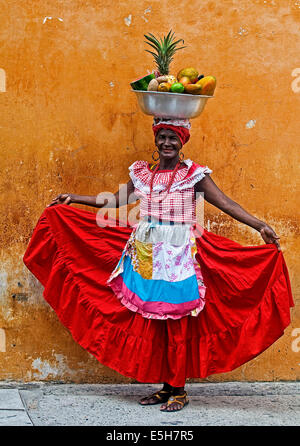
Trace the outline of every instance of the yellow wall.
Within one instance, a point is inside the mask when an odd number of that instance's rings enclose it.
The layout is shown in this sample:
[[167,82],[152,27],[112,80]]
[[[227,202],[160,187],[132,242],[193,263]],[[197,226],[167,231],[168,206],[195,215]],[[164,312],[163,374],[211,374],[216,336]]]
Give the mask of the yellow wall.
[[[289,270],[296,305],[292,312],[292,322],[281,339],[257,358],[231,373],[211,376],[208,381],[241,380],[295,380],[300,378],[299,245],[299,155],[300,75],[299,44],[300,2],[295,0],[241,0],[223,1],[195,0],[141,1],[51,0],[17,0],[1,3],[0,104],[1,227],[0,304],[0,380],[56,380],[82,382],[123,382],[130,381],[105,367],[74,342],[42,297],[42,287],[22,263],[22,258],[34,227],[46,204],[59,193],[66,192],[95,195],[101,191],[116,191],[119,184],[128,181],[128,166],[137,159],[150,159],[154,147],[151,126],[152,118],[141,114],[128,83],[154,69],[151,56],[145,52],[144,32],[165,33],[172,27],[178,38],[184,38],[187,48],[177,53],[171,68],[172,75],[185,66],[195,66],[202,73],[215,75],[218,83],[215,98],[210,100],[202,116],[192,121],[191,141],[184,148],[186,157],[213,169],[212,177],[221,189],[251,213],[270,224],[281,237],[281,244]],[[205,223],[210,230],[246,245],[263,243],[258,233],[208,205],[205,209]]]

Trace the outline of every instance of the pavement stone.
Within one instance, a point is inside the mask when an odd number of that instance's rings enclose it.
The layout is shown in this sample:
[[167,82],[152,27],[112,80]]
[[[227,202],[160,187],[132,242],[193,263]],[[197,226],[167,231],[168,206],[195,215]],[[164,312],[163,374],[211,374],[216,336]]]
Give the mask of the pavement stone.
[[32,426],[32,423],[23,404],[18,388],[0,388],[0,426]]
[[18,389],[1,389],[0,398],[0,410],[9,410],[13,409],[20,410],[24,410],[24,408]]
[[21,411],[9,410],[2,410],[1,408],[0,413],[0,426],[32,426],[32,423],[25,410]]
[[[149,384],[78,384],[36,383],[0,383],[0,424],[18,422],[31,423],[35,426],[173,426],[181,427],[190,426],[300,426],[300,386],[298,382],[247,383],[241,382],[209,383],[195,383],[187,384],[186,388],[190,399],[190,404],[180,412],[172,413],[160,412],[159,405],[151,406],[140,406],[137,401],[144,396],[158,389],[159,385]],[[19,420],[13,419],[18,405]],[[24,403],[22,411],[20,408],[20,400]],[[16,391],[21,395],[18,401]],[[11,411],[5,408],[10,404]],[[8,389],[15,390],[9,394]],[[8,400],[3,403],[4,397]]]

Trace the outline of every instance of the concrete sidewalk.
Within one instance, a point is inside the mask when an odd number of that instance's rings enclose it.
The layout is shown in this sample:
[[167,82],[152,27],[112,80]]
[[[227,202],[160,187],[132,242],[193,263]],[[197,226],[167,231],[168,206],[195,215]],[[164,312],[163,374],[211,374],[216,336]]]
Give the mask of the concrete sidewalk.
[[186,386],[191,403],[179,413],[164,413],[159,411],[159,405],[155,406],[142,407],[136,402],[142,397],[160,388],[156,385],[138,384],[115,385],[107,384],[56,384],[39,382],[26,384],[7,382],[0,382],[0,426],[178,426],[300,426],[300,384],[296,382],[258,383],[243,383],[239,382],[190,384]]

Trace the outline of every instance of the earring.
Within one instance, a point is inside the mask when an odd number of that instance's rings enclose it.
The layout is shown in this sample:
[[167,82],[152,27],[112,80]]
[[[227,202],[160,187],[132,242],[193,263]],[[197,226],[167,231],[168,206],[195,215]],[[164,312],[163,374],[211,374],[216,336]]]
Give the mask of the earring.
[[[159,151],[158,150],[154,150],[152,154],[152,158],[155,162],[159,160],[160,156],[159,158]],[[157,151],[158,155],[158,159],[157,157],[155,160],[154,155]]]
[[183,162],[184,158],[184,153],[182,152],[180,152],[179,157],[180,162]]

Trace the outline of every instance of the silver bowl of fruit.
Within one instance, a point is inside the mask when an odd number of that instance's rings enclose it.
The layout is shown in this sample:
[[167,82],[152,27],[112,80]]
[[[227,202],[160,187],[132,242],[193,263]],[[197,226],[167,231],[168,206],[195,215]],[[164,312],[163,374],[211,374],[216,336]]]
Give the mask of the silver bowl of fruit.
[[183,119],[194,118],[200,115],[204,109],[205,106],[208,99],[214,96],[196,95],[180,93],[175,93],[152,91],[146,91],[132,90],[136,95],[138,103],[143,113],[150,115],[168,118],[179,118]]
[[135,94],[139,105],[142,111],[146,114],[166,118],[179,118],[183,119],[194,118],[201,114],[205,106],[208,99],[213,97],[214,90],[216,85],[216,77],[209,75],[210,76],[199,75],[198,70],[193,67],[187,67],[180,70],[176,76],[169,74],[169,66],[176,51],[185,48],[178,46],[184,39],[175,40],[174,34],[171,29],[166,37],[157,39],[153,34],[144,35],[151,50],[145,50],[153,55],[156,65],[156,70],[130,83],[132,90]]

